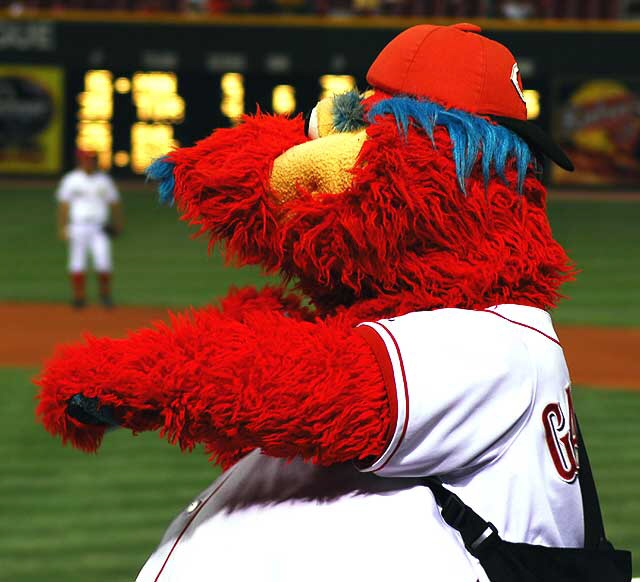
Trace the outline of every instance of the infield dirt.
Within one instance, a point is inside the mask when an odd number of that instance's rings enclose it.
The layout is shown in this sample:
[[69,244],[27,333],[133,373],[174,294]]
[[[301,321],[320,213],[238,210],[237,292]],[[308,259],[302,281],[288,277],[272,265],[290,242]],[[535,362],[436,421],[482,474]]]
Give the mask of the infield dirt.
[[[0,303],[0,366],[39,367],[53,352],[56,345],[76,341],[88,332],[99,336],[124,337],[128,331],[146,326],[155,321],[169,321],[168,311],[163,308],[139,307],[121,307],[111,310],[91,306],[82,310],[74,310],[65,304]],[[574,384],[640,391],[640,328],[616,328],[560,325],[555,327],[565,352]]]

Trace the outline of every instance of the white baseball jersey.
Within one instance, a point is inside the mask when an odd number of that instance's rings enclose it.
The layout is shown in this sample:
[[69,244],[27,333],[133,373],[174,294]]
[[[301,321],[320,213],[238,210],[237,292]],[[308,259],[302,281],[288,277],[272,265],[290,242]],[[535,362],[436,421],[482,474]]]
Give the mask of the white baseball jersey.
[[119,201],[119,195],[113,180],[107,175],[101,172],[87,173],[81,169],[76,169],[64,175],[56,193],[57,202],[69,204],[69,223],[67,227],[69,246],[68,268],[70,272],[83,272],[87,269],[88,256],[91,255],[95,269],[99,272],[107,273],[112,271],[111,243],[101,227],[108,222],[110,205]]
[[63,177],[56,193],[57,201],[69,204],[69,220],[71,224],[78,223],[94,223],[103,224],[107,222],[109,215],[109,206],[119,200],[118,192],[112,179],[107,175],[101,172],[89,174],[80,169],[75,169]]
[[395,418],[386,451],[363,468],[349,463],[323,468],[296,459],[290,463],[253,452],[224,474],[176,519],[141,572],[137,582],[203,581],[215,578],[283,582],[342,580],[436,580],[444,582],[487,582],[486,575],[477,561],[467,553],[458,533],[443,521],[431,491],[418,483],[421,476],[437,476],[480,515],[495,524],[504,540],[553,546],[582,547],[584,534],[581,495],[577,478],[578,462],[568,376],[563,354],[547,312],[531,307],[504,305],[481,311],[450,309],[415,313],[358,326],[381,364]]

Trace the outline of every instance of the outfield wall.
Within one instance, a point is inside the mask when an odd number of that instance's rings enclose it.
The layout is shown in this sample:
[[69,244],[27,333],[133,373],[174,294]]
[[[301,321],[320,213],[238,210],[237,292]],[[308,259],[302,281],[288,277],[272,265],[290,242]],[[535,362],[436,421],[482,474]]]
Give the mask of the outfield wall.
[[[151,157],[159,155],[174,143],[188,144],[207,135],[212,128],[232,125],[240,113],[254,111],[256,103],[264,110],[302,112],[310,109],[323,91],[342,90],[352,82],[365,89],[364,75],[373,57],[400,30],[419,21],[384,19],[326,19],[298,17],[155,18],[105,14],[92,17],[68,14],[63,17],[33,16],[0,20],[0,133],[5,138],[0,149],[0,173],[19,175],[55,175],[71,165],[76,145],[99,148],[103,164],[122,176],[139,173]],[[517,57],[534,121],[556,135],[578,160],[579,172],[568,179],[582,185],[615,184],[633,188],[640,184],[640,68],[636,57],[640,23],[534,22],[513,25],[498,21],[481,22],[486,35],[508,45]],[[568,183],[566,174],[551,176],[556,183]]]

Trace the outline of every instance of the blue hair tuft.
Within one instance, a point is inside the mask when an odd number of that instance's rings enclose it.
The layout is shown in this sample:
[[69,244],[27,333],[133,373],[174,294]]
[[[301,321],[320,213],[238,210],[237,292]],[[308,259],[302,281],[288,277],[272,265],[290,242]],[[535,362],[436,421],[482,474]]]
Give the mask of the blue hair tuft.
[[482,168],[485,184],[489,181],[491,166],[506,184],[505,172],[507,161],[511,158],[516,159],[517,179],[517,190],[521,192],[527,169],[532,159],[531,151],[525,141],[509,129],[492,123],[480,117],[455,109],[449,109],[432,102],[404,96],[398,96],[380,101],[373,105],[368,114],[369,121],[374,124],[379,116],[391,115],[395,118],[398,128],[406,135],[412,123],[426,132],[434,144],[434,126],[443,126],[447,128],[451,140],[458,183],[462,191],[466,192],[465,185],[481,152],[482,156]]
[[146,168],[145,172],[148,179],[154,180],[159,182],[158,186],[159,200],[161,204],[173,205],[174,201],[174,191],[175,181],[173,173],[175,165],[168,159],[168,155],[155,160]]
[[335,128],[340,132],[352,132],[366,127],[365,114],[364,107],[360,96],[356,90],[353,90],[333,97],[333,123]]

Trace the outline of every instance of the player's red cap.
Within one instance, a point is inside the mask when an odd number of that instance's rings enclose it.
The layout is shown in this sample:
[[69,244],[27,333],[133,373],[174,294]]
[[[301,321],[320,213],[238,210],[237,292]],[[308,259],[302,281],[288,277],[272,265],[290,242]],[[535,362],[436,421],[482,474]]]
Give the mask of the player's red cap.
[[97,157],[98,156],[98,152],[94,150],[90,149],[83,149],[77,148],[75,152],[77,160],[86,159],[92,159]]
[[545,154],[565,169],[573,169],[572,163],[557,145],[537,126],[527,121],[527,112],[518,65],[512,53],[502,44],[477,34],[481,31],[480,27],[466,22],[449,26],[417,25],[402,32],[383,49],[371,66],[366,77],[371,86],[391,94],[402,94],[425,98],[445,106],[488,117],[521,135],[537,151]]

